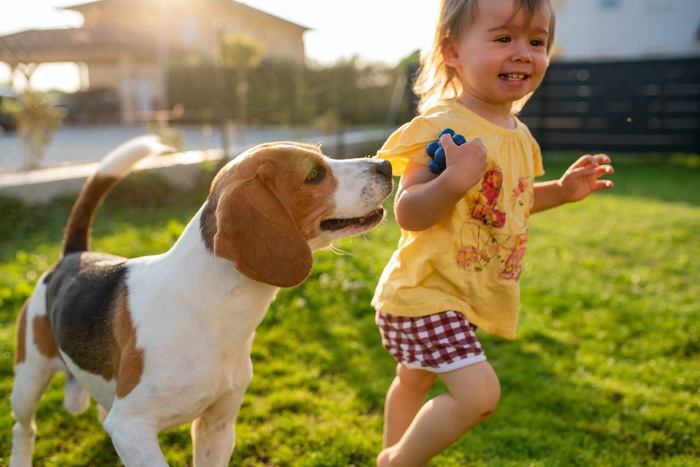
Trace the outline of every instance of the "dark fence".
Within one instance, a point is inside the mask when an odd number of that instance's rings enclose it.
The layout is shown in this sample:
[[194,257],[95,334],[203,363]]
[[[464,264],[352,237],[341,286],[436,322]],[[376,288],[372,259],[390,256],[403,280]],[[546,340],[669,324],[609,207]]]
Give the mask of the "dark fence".
[[679,151],[700,152],[700,58],[615,62],[552,63],[544,81],[520,115],[521,120],[527,124],[544,150],[570,149],[663,152],[675,152]]

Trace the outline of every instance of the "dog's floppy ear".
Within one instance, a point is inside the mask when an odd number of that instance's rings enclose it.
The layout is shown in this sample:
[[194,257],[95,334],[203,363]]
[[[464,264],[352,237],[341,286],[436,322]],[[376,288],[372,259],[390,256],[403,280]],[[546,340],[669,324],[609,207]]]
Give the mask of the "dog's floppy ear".
[[232,261],[240,272],[255,280],[281,287],[290,287],[299,284],[309,275],[312,265],[312,255],[311,250],[286,206],[275,193],[266,171],[260,169],[254,178],[247,180],[237,180],[223,189],[216,206],[216,230],[213,240],[213,250],[216,255]]

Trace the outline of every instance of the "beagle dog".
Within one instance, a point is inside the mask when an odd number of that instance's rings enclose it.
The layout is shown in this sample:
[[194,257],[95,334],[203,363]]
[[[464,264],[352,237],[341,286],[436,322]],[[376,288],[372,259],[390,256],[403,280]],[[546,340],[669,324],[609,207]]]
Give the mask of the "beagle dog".
[[257,145],[225,165],[215,176],[207,199],[170,250],[163,254],[130,259],[89,251],[90,228],[97,206],[116,182],[139,160],[164,148],[156,139],[139,139],[129,142],[108,155],[84,185],[68,219],[60,262],[42,276],[19,314],[14,382],[10,401],[15,422],[10,466],[30,466],[36,430],[34,419],[39,400],[55,371],[66,371],[64,406],[73,414],[87,410],[92,396],[103,410],[103,426],[110,436],[120,458],[128,466],[167,466],[158,442],[159,431],[191,422],[195,466],[227,465],[234,449],[234,422],[253,371],[250,356],[255,330],[281,287],[293,287],[306,279],[312,267],[312,250],[329,246],[333,240],[368,231],[383,219],[381,204],[393,189],[390,163],[370,158],[335,160],[324,156],[317,146],[288,142]]

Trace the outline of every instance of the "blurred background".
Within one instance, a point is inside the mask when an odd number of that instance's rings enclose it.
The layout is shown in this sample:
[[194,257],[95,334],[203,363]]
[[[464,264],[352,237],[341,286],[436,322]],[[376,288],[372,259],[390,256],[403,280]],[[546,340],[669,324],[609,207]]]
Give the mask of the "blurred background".
[[[0,465],[7,463],[13,421],[9,404],[15,349],[15,318],[40,277],[60,255],[60,239],[77,192],[99,158],[129,137],[158,132],[181,152],[151,160],[146,169],[123,180],[100,209],[93,234],[95,250],[130,257],[157,254],[170,248],[202,203],[219,162],[259,142],[286,139],[322,143],[326,154],[340,157],[373,155],[389,133],[415,114],[415,97],[411,91],[420,51],[431,39],[438,0],[355,0],[351,2],[308,0],[25,0],[0,2],[0,361]],[[615,187],[583,201],[533,216],[523,276],[518,340],[508,342],[482,332],[480,337],[499,376],[504,395],[494,416],[430,464],[436,466],[700,466],[700,167],[700,0],[552,0],[558,20],[554,58],[544,82],[520,114],[543,148],[548,180],[558,176],[584,152],[611,152]],[[231,465],[372,466],[381,442],[383,397],[394,376],[395,363],[381,345],[370,304],[375,285],[399,238],[388,201],[386,221],[368,235],[339,242],[336,249],[316,252],[312,277],[299,287],[281,292],[261,325],[253,350],[255,373],[236,425],[237,448]],[[109,437],[99,425],[94,407],[84,416],[74,418],[61,409],[63,376],[53,380],[37,415],[36,465],[119,465]],[[184,426],[160,435],[170,465],[191,465],[190,429]]]
[[[26,156],[16,132],[23,115],[6,104],[1,119],[4,132],[0,144],[0,169],[5,171],[97,159],[116,144],[147,129],[163,133],[183,149],[226,148],[233,153],[253,143],[279,139],[316,139],[332,143],[339,154],[347,151],[343,142],[377,144],[388,130],[411,118],[416,109],[410,85],[418,65],[419,49],[429,42],[438,2],[359,1],[347,6],[303,0],[288,2],[265,0],[105,0],[86,2],[35,0],[12,6],[0,22],[0,100],[19,101],[28,92],[40,94],[31,103],[36,112],[24,118],[36,121],[37,100],[46,101],[60,111],[41,117],[48,120],[53,143]],[[555,2],[558,24],[554,62],[545,83],[521,115],[545,149],[606,149],[697,152],[700,145],[700,3],[693,0],[568,0]]]
[[[410,87],[418,65],[419,50],[429,43],[437,8],[437,1],[359,0],[349,4],[303,0],[103,0],[84,2],[57,0],[28,0],[8,6],[0,17],[0,99],[6,102],[0,117],[0,172],[97,160],[119,142],[147,131],[159,131],[184,150],[226,148],[231,154],[257,142],[291,138],[322,142],[341,155],[357,151],[370,153],[390,130],[414,116],[416,103]],[[545,149],[615,150],[664,152],[679,151],[699,152],[700,144],[700,3],[695,0],[554,0],[558,24],[554,60],[544,84],[520,115]],[[48,128],[31,147],[17,134],[22,120],[43,120]],[[11,107],[29,93],[34,113]],[[42,110],[40,103],[55,107]]]

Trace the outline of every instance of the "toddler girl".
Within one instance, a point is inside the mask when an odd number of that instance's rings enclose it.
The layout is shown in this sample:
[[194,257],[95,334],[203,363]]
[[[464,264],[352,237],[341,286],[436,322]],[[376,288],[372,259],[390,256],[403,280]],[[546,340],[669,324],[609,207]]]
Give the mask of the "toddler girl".
[[[513,115],[540,84],[547,68],[554,35],[554,15],[548,0],[442,0],[433,47],[424,59],[415,89],[420,97],[420,115],[394,132],[377,155],[390,160],[395,174],[402,175],[395,201],[395,215],[401,230],[400,243],[382,274],[372,302],[384,345],[398,362],[397,374],[386,395],[383,449],[376,460],[378,465],[421,465],[459,439],[466,431],[486,418],[496,407],[500,394],[499,382],[475,334],[476,328],[510,339],[515,337],[519,299],[519,279],[528,236],[527,222],[529,214],[588,197],[592,192],[612,187],[612,182],[598,179],[613,172],[608,155],[584,155],[557,180],[534,184],[533,179],[543,173],[540,149],[525,125]],[[431,172],[425,146],[448,127],[467,137],[466,144],[456,145],[449,134],[439,137],[446,155],[446,168],[438,175]],[[425,403],[426,394],[438,375],[448,391]]]

